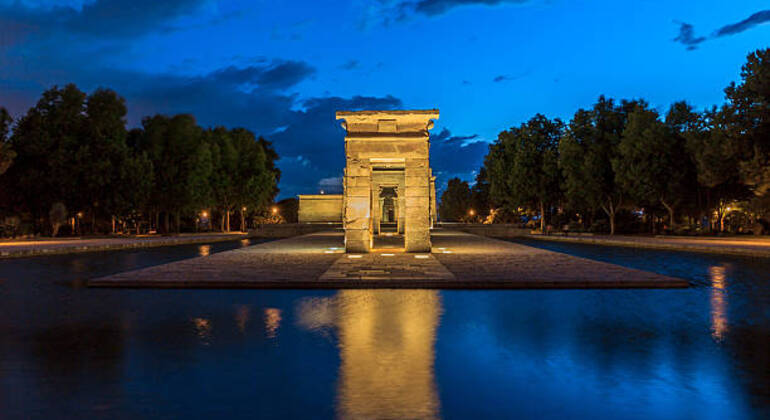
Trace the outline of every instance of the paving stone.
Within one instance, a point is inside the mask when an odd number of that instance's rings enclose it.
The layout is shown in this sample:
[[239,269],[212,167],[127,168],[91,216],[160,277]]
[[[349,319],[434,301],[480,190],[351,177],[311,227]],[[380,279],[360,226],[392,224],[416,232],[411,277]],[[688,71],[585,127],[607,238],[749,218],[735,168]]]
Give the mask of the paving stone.
[[261,244],[249,247],[90,280],[88,284],[92,287],[221,288],[331,288],[430,288],[495,289],[518,288],[647,288],[688,287],[687,281],[643,271],[460,232],[437,230],[433,234],[433,254],[411,254],[394,252],[361,254],[353,258],[343,252],[343,236],[341,232],[322,232]]

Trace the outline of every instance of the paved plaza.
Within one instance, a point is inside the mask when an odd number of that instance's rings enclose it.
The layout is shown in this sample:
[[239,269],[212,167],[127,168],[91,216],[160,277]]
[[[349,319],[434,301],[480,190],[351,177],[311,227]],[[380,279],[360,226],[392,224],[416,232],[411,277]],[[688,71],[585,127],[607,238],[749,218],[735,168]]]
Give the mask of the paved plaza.
[[318,288],[340,289],[345,288],[422,288],[467,289],[554,288],[673,288],[688,287],[688,281],[508,242],[455,231],[437,229],[432,232],[432,251],[428,253],[405,253],[390,249],[369,253],[344,253],[343,233],[338,231],[315,233],[167,264],[90,280],[89,287],[168,288],[278,288],[295,289]]

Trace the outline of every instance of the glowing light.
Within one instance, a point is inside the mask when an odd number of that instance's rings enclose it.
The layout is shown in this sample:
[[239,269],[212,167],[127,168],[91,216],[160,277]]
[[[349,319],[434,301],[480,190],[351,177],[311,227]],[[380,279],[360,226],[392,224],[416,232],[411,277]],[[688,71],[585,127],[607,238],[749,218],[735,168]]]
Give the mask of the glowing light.
[[414,257],[417,259],[427,259],[430,257],[427,255],[415,255]]
[[272,212],[274,215],[278,213],[278,208],[274,206],[273,208],[272,206]]
[[205,218],[208,217],[208,213],[206,211],[202,211],[201,213],[201,217]]
[[474,216],[475,212],[473,209],[470,209],[469,211],[469,215],[472,216]]
[[200,245],[198,249],[198,255],[202,257],[205,257],[210,255],[210,251],[211,249],[210,245]]
[[247,208],[245,205],[241,210],[245,212],[246,210],[247,212]]
[[445,254],[449,254],[454,253],[450,250],[444,250],[443,253]]
[[78,218],[82,218],[83,216],[83,212],[78,212],[77,215]]
[[395,256],[395,254],[391,253],[384,253],[380,255],[383,255],[381,256],[390,257]]
[[358,259],[362,258],[362,255],[361,255],[355,254],[357,255],[348,255],[348,258],[353,259]]

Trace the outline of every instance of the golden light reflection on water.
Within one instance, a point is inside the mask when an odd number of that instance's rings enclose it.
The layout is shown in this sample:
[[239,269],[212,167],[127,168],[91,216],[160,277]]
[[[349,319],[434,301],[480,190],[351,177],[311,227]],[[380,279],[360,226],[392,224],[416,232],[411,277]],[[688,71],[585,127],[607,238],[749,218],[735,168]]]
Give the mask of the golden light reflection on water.
[[210,320],[205,318],[195,318],[192,320],[196,333],[196,334],[201,341],[203,345],[209,345],[211,336],[212,325]]
[[244,333],[248,322],[250,319],[250,314],[251,310],[248,305],[240,305],[236,307],[235,320],[236,324],[240,332]]
[[202,257],[208,256],[210,255],[211,247],[210,245],[202,245],[198,247],[198,255]]
[[728,331],[727,308],[726,273],[726,268],[722,266],[711,266],[709,270],[712,288],[710,301],[711,311],[711,323],[712,337],[716,340],[722,341]]
[[264,313],[265,333],[268,338],[275,338],[277,334],[282,319],[281,314],[281,310],[276,308],[265,308]]
[[434,372],[436,331],[441,313],[440,295],[434,290],[342,290],[333,298],[317,298],[300,301],[297,310],[298,325],[316,332],[335,327],[338,331],[341,361],[338,386],[337,411],[340,418],[438,418],[439,405]]

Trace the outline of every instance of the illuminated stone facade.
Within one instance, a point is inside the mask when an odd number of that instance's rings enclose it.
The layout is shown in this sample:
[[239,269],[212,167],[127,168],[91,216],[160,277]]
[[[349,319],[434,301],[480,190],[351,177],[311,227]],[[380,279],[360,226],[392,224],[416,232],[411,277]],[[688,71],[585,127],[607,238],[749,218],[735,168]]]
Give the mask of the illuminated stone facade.
[[299,195],[298,218],[298,223],[340,223],[342,220],[342,211],[343,195],[319,194],[321,195]]
[[429,163],[429,131],[433,126],[433,120],[439,117],[438,110],[414,110],[410,111],[339,111],[336,115],[337,119],[343,119],[342,127],[346,129],[345,145],[346,165],[344,176],[343,223],[345,231],[345,247],[347,252],[369,252],[373,246],[373,235],[379,234],[382,223],[390,221],[395,222],[397,232],[404,235],[404,246],[407,252],[427,252],[431,250],[430,229],[435,218],[435,181]]

